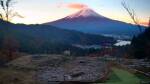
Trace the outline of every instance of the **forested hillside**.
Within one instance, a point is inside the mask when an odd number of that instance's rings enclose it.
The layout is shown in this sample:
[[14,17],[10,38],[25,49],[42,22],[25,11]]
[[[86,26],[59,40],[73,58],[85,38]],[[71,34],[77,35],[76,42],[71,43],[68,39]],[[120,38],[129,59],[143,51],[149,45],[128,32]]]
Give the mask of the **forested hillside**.
[[[96,44],[100,45],[103,43],[112,43],[112,45],[115,41],[113,38],[101,36],[99,35],[92,35],[75,31],[60,29],[52,26],[40,25],[30,25],[18,24],[14,24],[2,21],[1,19],[0,22],[0,28],[1,32],[0,34],[1,44],[0,42],[1,49],[4,44],[2,43],[7,43],[13,45],[17,45],[17,47],[21,52],[38,53],[49,52],[49,53],[62,51],[63,50],[69,49],[73,49],[71,45],[73,44],[90,45]],[[13,42],[10,41],[14,40],[13,41]],[[11,43],[8,43],[9,42]]]
[[131,46],[133,53],[132,51],[132,55],[136,58],[149,58],[150,60],[150,26],[144,31],[146,32],[144,32],[138,36],[133,38]]

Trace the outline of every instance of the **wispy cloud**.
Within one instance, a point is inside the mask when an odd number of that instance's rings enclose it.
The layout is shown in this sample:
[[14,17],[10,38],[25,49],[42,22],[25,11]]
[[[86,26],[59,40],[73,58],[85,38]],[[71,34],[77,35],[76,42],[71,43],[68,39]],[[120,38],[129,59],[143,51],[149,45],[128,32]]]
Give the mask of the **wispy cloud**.
[[66,7],[72,9],[80,9],[78,10],[85,8],[89,7],[88,6],[84,4],[80,3],[69,3],[67,4],[62,4],[58,6],[61,7]]
[[69,8],[76,9],[81,9],[89,7],[88,6],[84,4],[78,3],[72,3],[65,5]]

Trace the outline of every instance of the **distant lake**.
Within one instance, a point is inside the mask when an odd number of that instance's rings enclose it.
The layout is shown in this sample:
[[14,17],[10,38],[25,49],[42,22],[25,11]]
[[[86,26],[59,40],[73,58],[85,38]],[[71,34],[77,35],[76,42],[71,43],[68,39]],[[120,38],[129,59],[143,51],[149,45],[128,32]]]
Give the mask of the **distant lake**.
[[76,44],[72,45],[72,46],[84,49],[101,49],[102,48],[101,45],[83,45]]
[[113,45],[117,46],[121,46],[130,45],[131,43],[131,41],[118,40],[116,41],[118,42]]

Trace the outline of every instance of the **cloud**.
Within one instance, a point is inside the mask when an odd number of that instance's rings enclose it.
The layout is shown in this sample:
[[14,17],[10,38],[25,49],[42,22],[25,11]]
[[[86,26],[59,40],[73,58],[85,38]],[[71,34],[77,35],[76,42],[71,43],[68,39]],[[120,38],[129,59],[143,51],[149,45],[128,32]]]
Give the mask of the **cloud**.
[[81,9],[89,7],[88,6],[84,4],[78,3],[71,3],[63,5],[68,8],[75,9]]
[[149,22],[140,22],[141,25],[148,26],[149,24]]

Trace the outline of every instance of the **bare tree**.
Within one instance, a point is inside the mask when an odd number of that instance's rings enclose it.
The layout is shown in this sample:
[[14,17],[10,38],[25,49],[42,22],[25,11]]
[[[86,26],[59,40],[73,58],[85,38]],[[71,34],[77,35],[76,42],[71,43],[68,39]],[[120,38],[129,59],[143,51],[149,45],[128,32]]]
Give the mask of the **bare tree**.
[[16,17],[24,18],[16,12],[13,11],[13,5],[15,4],[14,0],[0,0],[0,6],[1,10],[0,14],[0,18],[8,22],[12,20],[12,18],[18,16]]
[[139,25],[139,21],[137,17],[136,16],[134,9],[132,9],[128,6],[130,5],[126,5],[128,4],[124,1],[121,2],[123,3],[121,3],[124,8],[128,13],[135,24],[138,26],[140,33],[142,32],[142,28],[140,24]]
[[148,28],[150,28],[150,17],[149,19]]
[[[4,38],[2,47],[3,49],[2,50],[4,54],[5,55],[7,60],[12,60],[16,58],[17,58],[17,56],[19,45],[18,41],[14,38],[10,37],[8,37],[8,36]],[[11,43],[10,44],[10,42],[11,42]]]
[[[18,41],[15,37],[14,35],[14,38],[12,32],[15,33],[15,31],[12,31],[10,28],[10,26],[7,26],[7,24],[3,31],[3,35],[2,40],[3,38],[2,42],[1,51],[7,60],[9,60],[9,61],[15,58],[16,58],[17,55],[15,54],[18,53],[19,46],[19,42]],[[13,11],[13,5],[15,4],[14,0],[0,0],[0,19],[1,19],[5,21],[9,22],[14,18],[12,17],[17,17],[15,16],[22,18],[24,18],[16,12]]]

